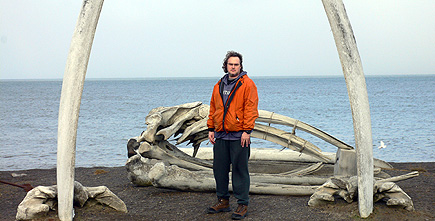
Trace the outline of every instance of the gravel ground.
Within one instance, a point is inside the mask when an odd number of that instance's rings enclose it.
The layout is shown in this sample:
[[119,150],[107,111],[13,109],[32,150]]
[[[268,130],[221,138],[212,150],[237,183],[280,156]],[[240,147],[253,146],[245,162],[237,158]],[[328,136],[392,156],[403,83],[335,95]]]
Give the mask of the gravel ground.
[[[101,167],[97,168],[76,168],[76,180],[84,186],[106,186],[127,204],[128,213],[121,213],[92,201],[87,202],[83,208],[75,207],[75,220],[231,220],[231,212],[210,215],[205,212],[207,208],[216,202],[215,194],[211,192],[186,192],[152,187],[136,187],[128,181],[126,169],[122,167]],[[290,196],[262,195],[251,195],[251,202],[249,208],[249,216],[244,220],[351,220],[360,219],[357,201],[349,204],[337,197],[336,201],[325,206],[313,208],[308,206],[309,196],[300,197]],[[428,162],[424,163],[391,163],[395,169],[384,171],[393,176],[404,174],[417,169],[421,176],[396,183],[412,198],[416,211],[409,212],[401,208],[387,206],[384,202],[378,202],[374,204],[374,211],[367,220],[435,220],[435,176],[434,172],[435,162]],[[34,186],[48,186],[56,184],[56,169],[34,169],[22,171],[0,171],[0,180],[20,184],[30,184]],[[19,203],[24,199],[26,192],[21,188],[0,183],[0,220],[15,220],[16,211]],[[46,217],[37,220],[58,220],[56,211],[50,211]],[[237,207],[236,200],[232,197],[230,201],[233,210]],[[11,173],[28,174],[21,177],[12,177]]]

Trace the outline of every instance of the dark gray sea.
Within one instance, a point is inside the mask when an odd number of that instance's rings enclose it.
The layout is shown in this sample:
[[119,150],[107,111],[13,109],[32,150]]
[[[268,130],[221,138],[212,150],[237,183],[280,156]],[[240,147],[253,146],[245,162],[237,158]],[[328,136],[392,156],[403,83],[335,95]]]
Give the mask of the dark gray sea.
[[[138,80],[128,79],[106,80],[86,79],[82,98],[76,149],[76,167],[111,166],[123,166],[127,159],[126,145],[129,138],[137,136],[146,129],[145,118],[151,109],[162,106],[172,106],[190,102],[199,101],[209,104],[212,88],[218,79],[212,78],[173,78],[171,79],[142,79]],[[435,162],[435,75],[430,75],[420,76],[400,76],[366,77],[371,113],[374,157],[391,162]],[[62,80],[1,80],[0,85],[0,171],[40,168],[56,168],[58,110]],[[355,147],[353,125],[349,100],[344,77],[252,77],[258,88],[260,101],[259,108],[294,118],[314,126]],[[296,134],[320,147],[322,151],[336,152],[336,148],[317,138],[296,130]],[[254,138],[252,147],[281,148],[272,143]],[[377,149],[381,140],[387,147],[383,149]],[[281,128],[289,131],[293,128]]]

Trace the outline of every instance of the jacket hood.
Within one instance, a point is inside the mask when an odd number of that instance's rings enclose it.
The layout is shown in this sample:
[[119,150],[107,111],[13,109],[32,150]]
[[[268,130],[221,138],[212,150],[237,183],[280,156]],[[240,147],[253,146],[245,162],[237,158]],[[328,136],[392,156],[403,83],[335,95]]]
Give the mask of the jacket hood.
[[[228,73],[224,75],[221,80],[226,84],[228,84],[229,75]],[[239,75],[235,80],[237,81],[243,76],[247,74],[247,73],[248,72],[244,71],[239,74]]]

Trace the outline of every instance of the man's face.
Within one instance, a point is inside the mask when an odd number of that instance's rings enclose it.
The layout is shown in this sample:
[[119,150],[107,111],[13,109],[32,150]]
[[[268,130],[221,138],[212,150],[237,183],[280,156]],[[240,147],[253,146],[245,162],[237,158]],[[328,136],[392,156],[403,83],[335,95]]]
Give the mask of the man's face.
[[230,57],[227,62],[227,68],[229,75],[230,78],[232,79],[238,77],[238,74],[239,76],[241,70],[240,59],[237,57]]

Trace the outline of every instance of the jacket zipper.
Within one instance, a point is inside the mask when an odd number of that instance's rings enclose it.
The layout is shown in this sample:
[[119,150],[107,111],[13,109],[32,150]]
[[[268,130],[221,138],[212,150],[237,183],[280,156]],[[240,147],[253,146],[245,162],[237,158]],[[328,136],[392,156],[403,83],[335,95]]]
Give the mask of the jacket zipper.
[[[236,86],[233,89],[229,96],[227,101],[224,105],[224,109],[223,122],[223,130],[227,133],[228,133],[225,128],[225,118],[231,102],[234,97],[234,95],[236,91],[240,86],[241,88],[242,83],[239,78]],[[222,85],[219,86],[221,87],[220,89],[222,101],[223,103],[222,89],[223,91]]]

